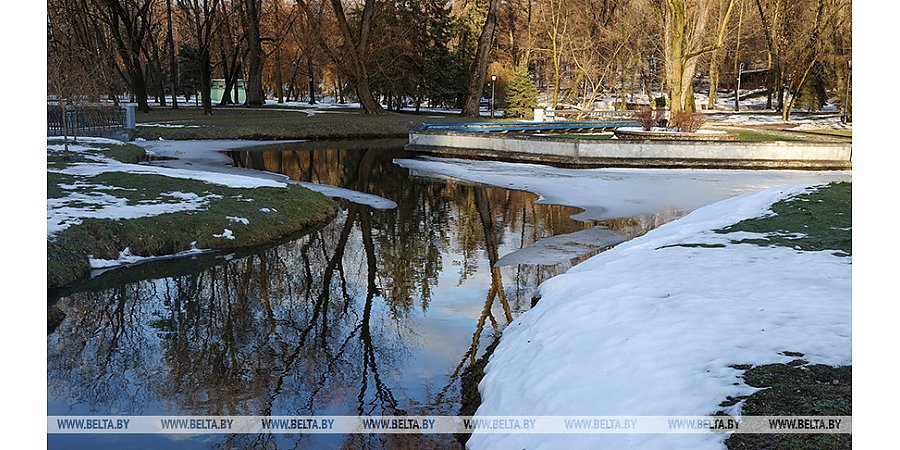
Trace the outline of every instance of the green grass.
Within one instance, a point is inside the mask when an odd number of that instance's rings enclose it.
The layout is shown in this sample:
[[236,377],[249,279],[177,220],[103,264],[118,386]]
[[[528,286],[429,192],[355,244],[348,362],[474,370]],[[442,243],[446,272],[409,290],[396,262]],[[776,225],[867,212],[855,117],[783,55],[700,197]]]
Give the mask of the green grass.
[[[138,130],[136,137],[147,139],[255,139],[263,140],[284,139],[328,139],[394,137],[406,137],[411,129],[423,123],[449,123],[470,122],[474,119],[445,114],[427,113],[420,114],[387,112],[379,116],[366,115],[358,109],[342,108],[330,108],[310,116],[298,108],[269,106],[261,108],[227,107],[214,108],[212,115],[204,115],[201,108],[183,108],[176,110],[157,108],[148,113],[137,113]],[[140,123],[165,123],[198,126],[195,128],[140,127]],[[483,118],[477,121],[490,121]]]
[[[325,196],[296,185],[284,187],[232,188],[196,180],[171,178],[162,175],[109,172],[90,177],[48,173],[48,198],[61,198],[72,192],[89,192],[94,188],[87,186],[64,189],[58,185],[79,182],[110,187],[104,193],[126,199],[128,204],[138,204],[143,201],[177,203],[178,199],[162,194],[177,191],[205,196],[220,196],[210,199],[206,210],[184,211],[126,220],[87,219],[55,234],[48,242],[48,287],[62,287],[89,274],[88,254],[100,259],[116,259],[123,249],[130,248],[132,255],[148,256],[172,254],[194,247],[204,249],[227,249],[262,245],[316,225],[330,218],[336,210],[336,204]],[[52,167],[61,167],[75,162],[87,160],[83,155],[71,154],[68,159],[59,152],[47,153]],[[135,160],[138,148],[129,144],[124,146],[106,146],[118,160]],[[213,234],[222,234],[225,228],[233,231],[235,239],[217,238]],[[249,219],[249,225],[229,220],[227,215]],[[270,208],[272,212],[262,212],[260,208]]]
[[821,139],[809,138],[805,138],[799,135],[793,135],[789,133],[780,132],[772,130],[761,129],[733,128],[718,128],[720,129],[738,135],[738,140],[742,142],[775,142],[779,141],[792,142],[803,142],[816,141]]
[[826,187],[773,204],[771,209],[776,215],[745,220],[716,232],[727,233],[742,231],[767,234],[765,238],[740,240],[736,243],[749,243],[764,246],[777,245],[812,251],[823,250],[835,250],[842,255],[852,255],[852,183],[832,183]]
[[[825,415],[852,416],[852,366],[831,367],[824,365],[809,365],[803,360],[796,360],[786,364],[771,364],[752,367],[742,375],[748,385],[764,389],[744,398],[727,400],[720,406],[729,406],[739,400],[744,400],[741,412],[743,416],[796,416],[820,416]],[[811,450],[850,449],[851,435],[804,434],[733,434],[724,443],[731,450],[768,449],[806,449]]]

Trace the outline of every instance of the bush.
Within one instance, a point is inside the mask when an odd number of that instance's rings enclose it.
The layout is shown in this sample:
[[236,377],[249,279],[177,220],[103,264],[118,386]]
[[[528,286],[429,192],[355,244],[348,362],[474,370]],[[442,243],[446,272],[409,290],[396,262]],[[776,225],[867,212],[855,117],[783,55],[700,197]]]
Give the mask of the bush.
[[636,114],[637,121],[640,123],[644,131],[651,131],[652,129],[658,122],[660,117],[660,112],[649,105],[645,105],[640,108]]
[[669,123],[669,128],[677,129],[684,132],[696,132],[706,122],[706,118],[704,114],[696,111],[681,110],[671,114],[671,119]]

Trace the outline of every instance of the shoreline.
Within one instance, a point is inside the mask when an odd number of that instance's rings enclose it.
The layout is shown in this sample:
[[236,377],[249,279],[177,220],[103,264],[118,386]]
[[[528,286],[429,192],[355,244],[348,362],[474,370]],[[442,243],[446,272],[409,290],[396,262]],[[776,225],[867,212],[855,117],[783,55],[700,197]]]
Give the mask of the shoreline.
[[[725,200],[700,209],[586,261],[541,285],[542,300],[505,329],[478,385],[481,401],[476,416],[531,415],[710,415],[716,413],[739,415],[746,404],[751,415],[802,414],[808,405],[842,415],[850,413],[850,356],[849,285],[852,257],[849,220],[851,183],[842,183],[820,188],[775,188]],[[505,447],[549,448],[608,445],[615,448],[627,444],[614,435],[581,436],[475,435],[467,442],[471,449]],[[727,435],[682,437],[659,436],[632,436],[627,446],[721,448]],[[702,280],[679,275],[686,258],[703,268]],[[553,376],[549,367],[566,367],[565,377]],[[789,388],[803,384],[802,396]],[[819,404],[817,395],[828,395],[829,401]],[[840,448],[843,437],[828,444]],[[814,223],[804,219],[811,214],[819,218]],[[765,382],[758,381],[759,373],[768,373]],[[809,287],[810,276],[819,286]]]
[[[257,178],[243,174],[220,173],[134,164],[146,159],[146,151],[131,143],[93,138],[80,138],[78,144],[71,144],[68,156],[62,153],[60,142],[48,139],[48,289],[64,288],[89,278],[93,269],[139,263],[146,259],[195,255],[200,252],[259,247],[325,223],[337,212],[337,204],[326,196],[294,183],[276,181],[264,176]],[[151,212],[135,212],[136,208],[155,209]]]

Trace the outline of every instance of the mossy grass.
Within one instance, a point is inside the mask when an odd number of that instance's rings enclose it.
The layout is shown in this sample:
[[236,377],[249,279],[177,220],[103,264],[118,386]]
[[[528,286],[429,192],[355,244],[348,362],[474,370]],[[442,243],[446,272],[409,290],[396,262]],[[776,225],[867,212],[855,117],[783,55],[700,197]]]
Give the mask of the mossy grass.
[[[743,399],[741,414],[747,416],[852,416],[852,366],[833,367],[824,365],[807,365],[806,361],[796,360],[786,364],[770,364],[752,367],[742,375],[747,385],[765,388]],[[847,434],[733,434],[724,443],[731,450],[766,449],[825,450],[851,448],[851,436]],[[729,406],[730,401],[726,400],[722,406]]]
[[741,243],[749,243],[764,246],[774,245],[791,247],[800,250],[816,251],[821,250],[836,250],[838,255],[852,255],[852,183],[844,182],[830,184],[814,191],[777,202],[772,207],[773,215],[745,220],[716,232],[729,233],[742,231],[765,234],[763,238],[745,239],[734,242]]
[[717,129],[738,135],[738,141],[745,142],[775,142],[779,141],[790,142],[799,142],[820,141],[824,140],[816,137],[805,137],[801,135],[794,134],[759,128],[752,129],[748,128],[730,127],[726,128],[711,128]]
[[[154,216],[121,220],[86,218],[80,223],[60,231],[48,239],[48,288],[63,287],[89,274],[89,255],[99,259],[115,259],[127,247],[132,255],[145,256],[168,255],[191,249],[229,249],[262,245],[329,219],[336,210],[336,204],[325,196],[297,185],[281,187],[233,188],[197,180],[172,178],[160,175],[108,172],[92,176],[75,176],[48,172],[48,198],[61,198],[73,192],[89,193],[97,184],[105,187],[102,193],[125,199],[131,205],[143,202],[178,203],[178,197],[163,195],[170,192],[192,193],[208,199],[208,206],[198,210],[167,213]],[[48,167],[61,167],[81,160],[88,161],[83,155],[70,152],[68,159],[59,152],[48,152]],[[104,154],[126,162],[138,159],[130,147],[139,148],[129,144],[122,146],[109,145],[109,150],[117,149],[115,153]],[[233,240],[224,235],[225,228],[232,231]],[[91,147],[101,146],[92,142]]]

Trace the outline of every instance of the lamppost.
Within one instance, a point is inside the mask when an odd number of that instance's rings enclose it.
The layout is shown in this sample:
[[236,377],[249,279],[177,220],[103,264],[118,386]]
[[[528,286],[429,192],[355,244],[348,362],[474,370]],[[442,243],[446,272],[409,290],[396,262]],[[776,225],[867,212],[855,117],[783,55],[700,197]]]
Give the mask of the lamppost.
[[736,87],[735,96],[735,110],[740,112],[740,105],[739,101],[740,89],[742,73],[744,66],[743,61],[739,66],[739,71],[738,71]]
[[851,115],[850,110],[852,102],[851,92],[852,84],[851,86],[852,68],[852,60],[848,60],[847,88],[845,102],[843,106],[843,112],[841,118],[841,123],[848,123]]
[[492,83],[491,84],[492,88],[491,93],[490,114],[490,118],[494,118],[495,91],[495,87],[497,76],[492,74],[491,79]]

